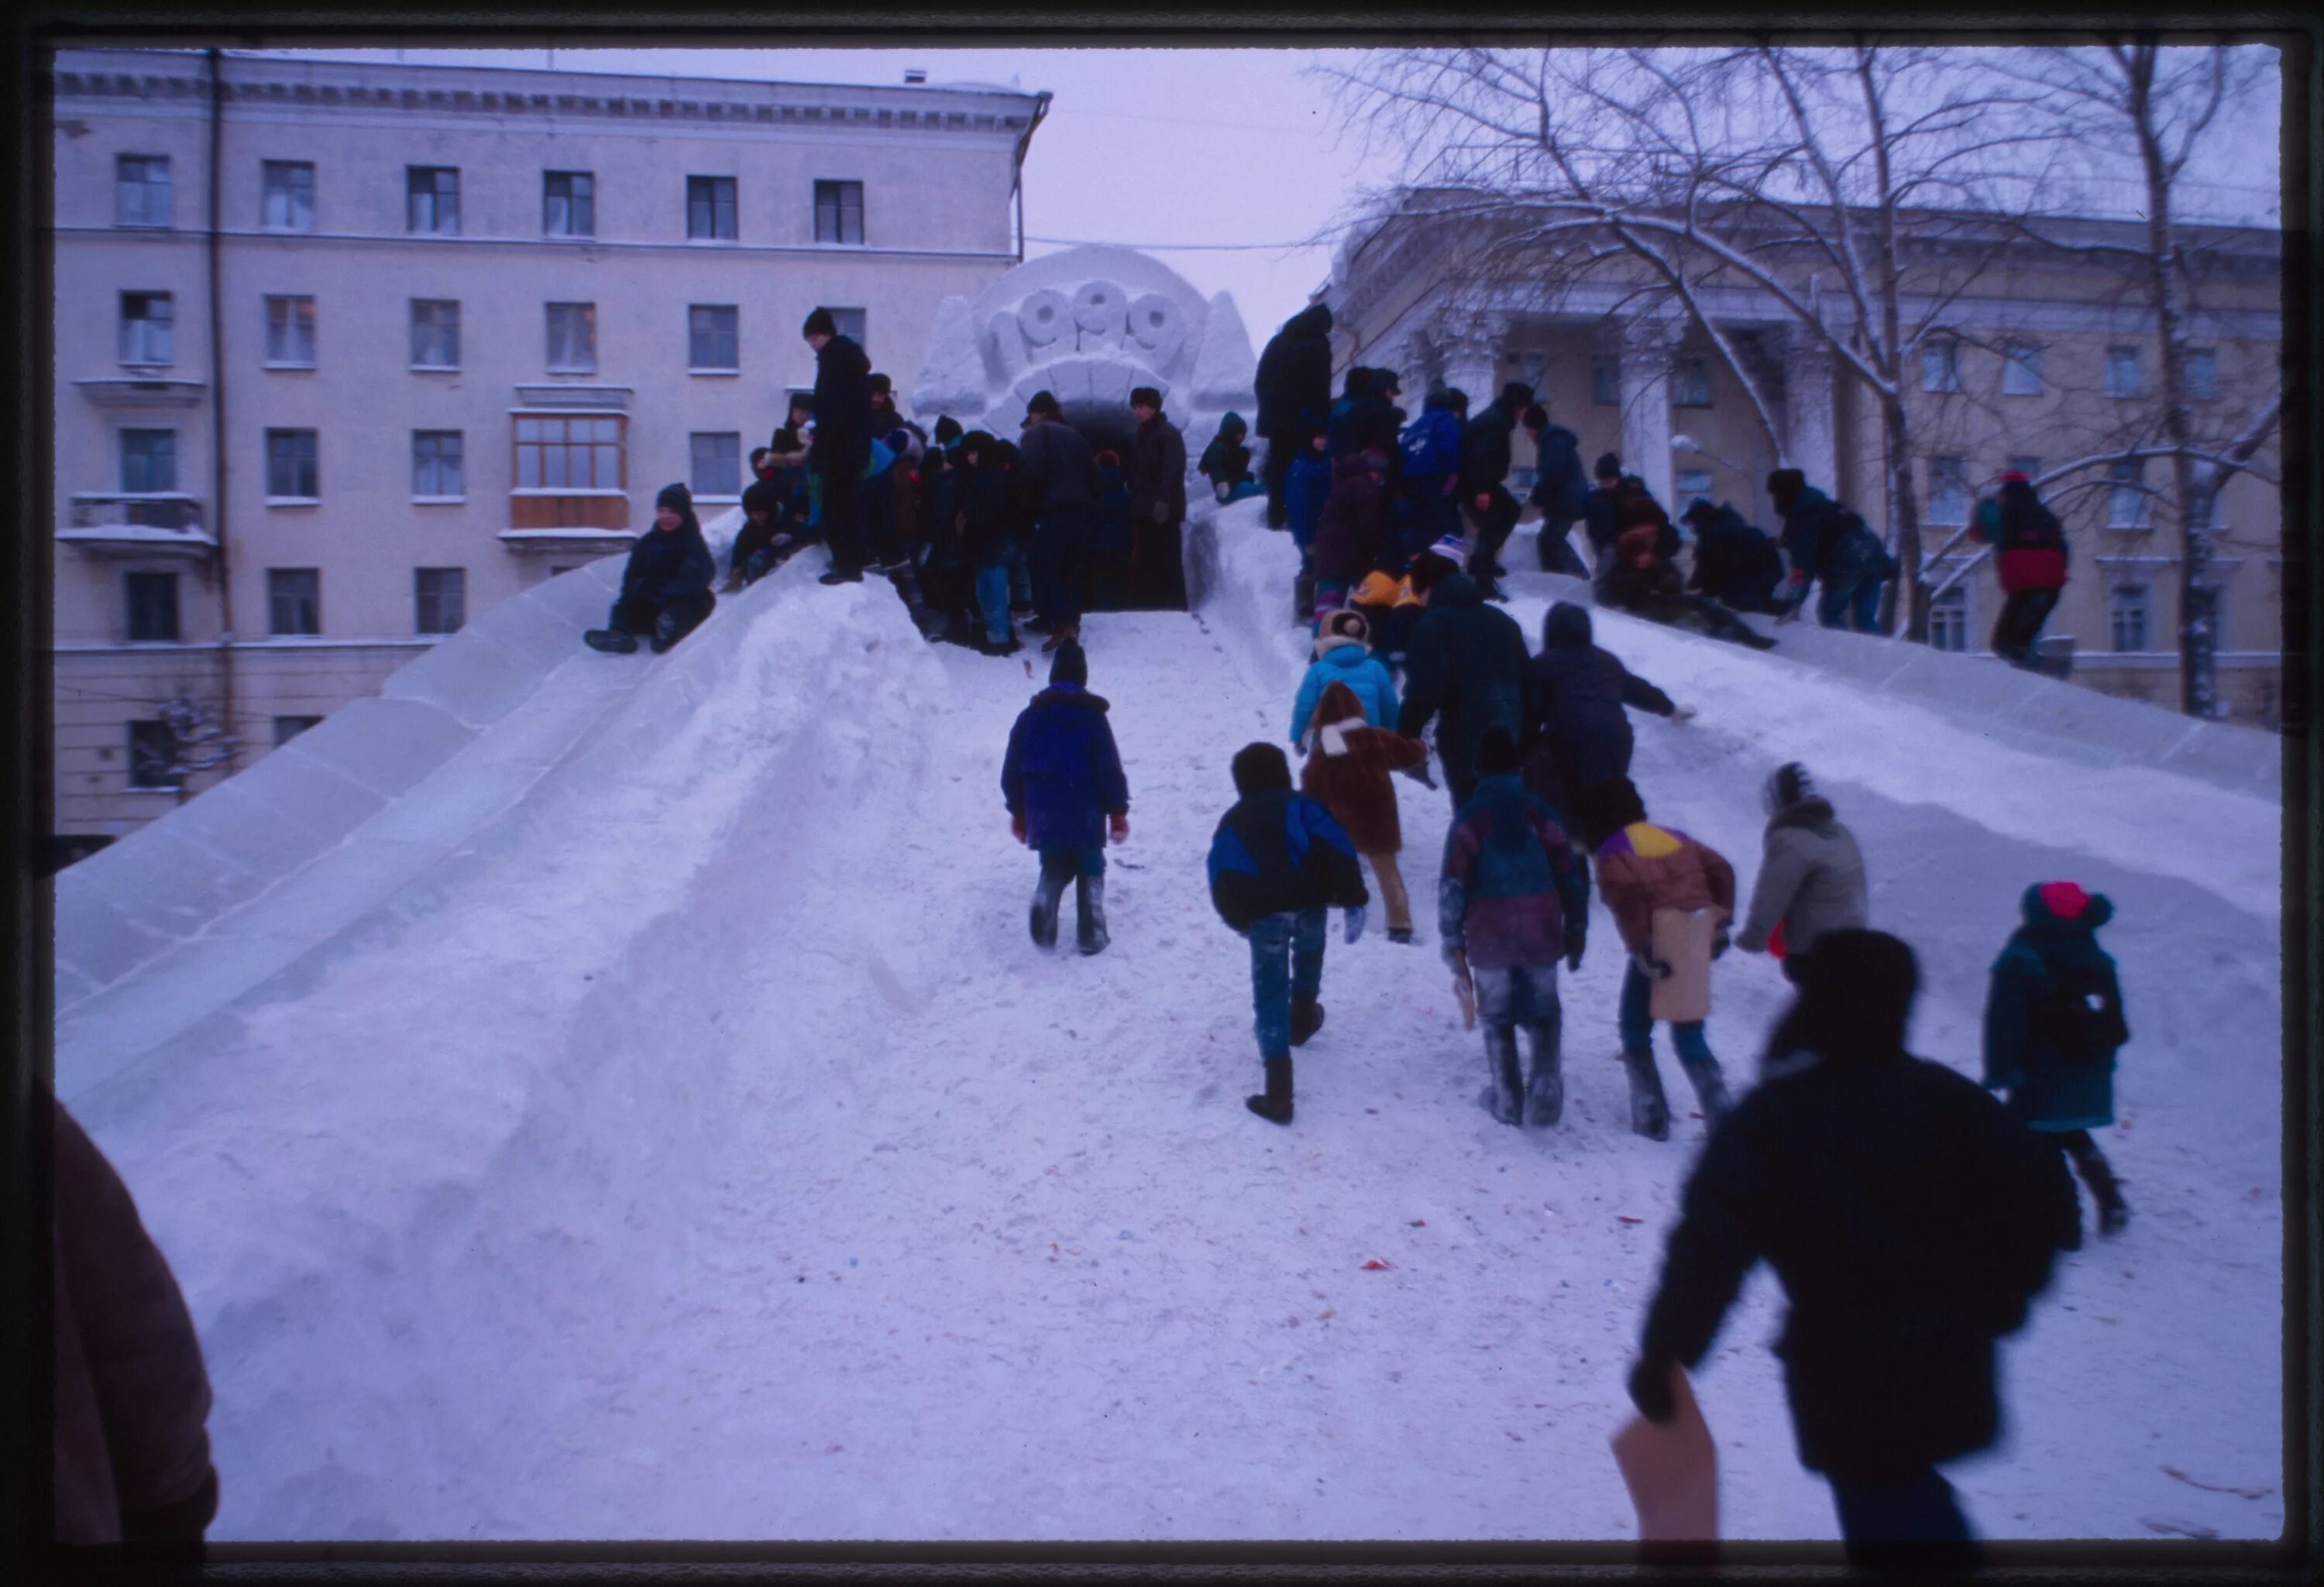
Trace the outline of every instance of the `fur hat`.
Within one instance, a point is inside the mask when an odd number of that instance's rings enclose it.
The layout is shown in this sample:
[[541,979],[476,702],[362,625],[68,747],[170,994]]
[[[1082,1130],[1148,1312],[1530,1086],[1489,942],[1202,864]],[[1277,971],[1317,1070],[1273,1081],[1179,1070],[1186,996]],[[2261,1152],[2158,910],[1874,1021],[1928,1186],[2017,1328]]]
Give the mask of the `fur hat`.
[[1281,747],[1270,742],[1253,742],[1236,753],[1230,767],[1238,796],[1248,798],[1262,792],[1290,789],[1293,785],[1287,757]]
[[837,336],[837,329],[835,318],[828,309],[819,307],[813,310],[804,322],[801,334],[803,337],[816,336]]
[[1047,389],[1036,392],[1028,402],[1027,414],[1028,418],[1038,415],[1062,416],[1057,398]]
[[1369,643],[1369,623],[1362,614],[1350,608],[1342,608],[1332,612],[1323,618],[1314,648],[1314,653],[1319,658],[1327,649],[1337,648],[1336,641],[1362,645]]
[[1054,656],[1049,678],[1051,685],[1068,683],[1084,687],[1088,679],[1088,668],[1085,651],[1077,641],[1068,640],[1059,645]]
[[1600,479],[1618,479],[1621,472],[1621,461],[1618,454],[1610,451],[1600,456],[1594,466],[1593,477]]
[[1817,791],[1805,768],[1797,761],[1784,763],[1768,777],[1763,788],[1763,801],[1767,814],[1772,815],[1809,798],[1818,797]]
[[1157,389],[1150,386],[1140,386],[1133,389],[1130,397],[1130,403],[1131,407],[1148,406],[1159,411],[1164,405],[1162,396]]

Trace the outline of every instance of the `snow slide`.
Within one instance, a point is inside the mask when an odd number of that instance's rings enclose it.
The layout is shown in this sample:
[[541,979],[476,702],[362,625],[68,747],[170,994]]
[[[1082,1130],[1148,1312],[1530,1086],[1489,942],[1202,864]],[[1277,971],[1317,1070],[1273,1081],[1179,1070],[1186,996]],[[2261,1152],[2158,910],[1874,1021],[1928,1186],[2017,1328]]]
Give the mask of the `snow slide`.
[[[1494,1123],[1435,949],[1333,938],[1322,1034],[1302,1051],[1298,1119],[1286,1131],[1254,1121],[1240,1103],[1257,1079],[1243,946],[1213,915],[1202,856],[1231,794],[1227,763],[1253,738],[1282,740],[1305,640],[1288,617],[1289,542],[1240,503],[1195,541],[1208,595],[1199,613],[1093,615],[1092,687],[1111,701],[1132,790],[1131,840],[1111,853],[1112,946],[1104,955],[1037,954],[1024,937],[1031,859],[1009,839],[996,781],[1010,720],[1037,684],[1032,667],[924,644],[884,586],[822,588],[795,565],[661,659],[586,657],[627,692],[390,903],[335,926],[315,958],[292,957],[226,998],[152,981],[163,1046],[124,1062],[60,1029],[59,1073],[79,1111],[135,1189],[202,1328],[217,1390],[221,1538],[1619,1538],[1633,1534],[1605,1442],[1627,1412],[1622,1377],[1699,1125],[1667,1061],[1677,1125],[1667,1143],[1627,1133],[1620,1066],[1611,1060],[1619,959],[1600,910],[1582,970],[1566,981],[1567,1120],[1521,1134]],[[2008,1441],[1954,1474],[1987,1532],[2024,1536],[2274,1536],[2281,1527],[2278,919],[2273,801],[2152,768],[2097,770],[1794,661],[1600,614],[1601,640],[1702,715],[1688,724],[1641,722],[1636,776],[1657,815],[1757,870],[1759,780],[1799,757],[1856,826],[1877,880],[1873,909],[1921,951],[1920,1050],[1972,1070],[1984,973],[2027,881],[2067,874],[2112,895],[2134,1036],[2109,1137],[2135,1213],[2130,1232],[2063,1265],[2033,1325],[2007,1347]],[[1766,1349],[1780,1298],[1755,1279],[1698,1376],[1723,1459],[1727,1526],[1757,1538],[1834,1536],[1830,1502],[1798,1466]],[[1722,960],[1710,1034],[1747,1085],[1784,986],[1757,959]],[[1404,787],[1407,875],[1425,901],[1445,802]],[[1512,614],[1536,633],[1550,586],[1521,575]],[[253,924],[312,953],[301,913]],[[479,734],[469,752],[523,734],[531,706]],[[425,781],[373,819],[419,818]]]

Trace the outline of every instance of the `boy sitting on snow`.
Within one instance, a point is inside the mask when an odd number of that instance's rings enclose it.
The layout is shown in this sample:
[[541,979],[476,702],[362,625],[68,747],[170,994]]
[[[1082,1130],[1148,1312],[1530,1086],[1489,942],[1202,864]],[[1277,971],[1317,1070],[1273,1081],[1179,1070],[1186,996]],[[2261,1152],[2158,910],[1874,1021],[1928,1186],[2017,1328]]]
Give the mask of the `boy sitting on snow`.
[[625,567],[621,589],[604,629],[586,631],[583,641],[595,650],[617,654],[634,653],[639,633],[648,634],[651,650],[658,654],[669,650],[708,616],[716,604],[711,586],[716,576],[715,559],[707,547],[686,484],[671,484],[659,493],[654,527],[636,540]]
[[1287,759],[1278,745],[1255,742],[1236,753],[1231,768],[1239,798],[1217,825],[1207,863],[1213,900],[1222,919],[1250,944],[1256,1030],[1265,1069],[1265,1093],[1246,1098],[1250,1111],[1271,1121],[1287,1125],[1293,1115],[1291,1046],[1305,1044],[1324,1022],[1320,993],[1327,906],[1346,909],[1346,940],[1352,945],[1361,936],[1369,898],[1351,840],[1322,804],[1294,790]]

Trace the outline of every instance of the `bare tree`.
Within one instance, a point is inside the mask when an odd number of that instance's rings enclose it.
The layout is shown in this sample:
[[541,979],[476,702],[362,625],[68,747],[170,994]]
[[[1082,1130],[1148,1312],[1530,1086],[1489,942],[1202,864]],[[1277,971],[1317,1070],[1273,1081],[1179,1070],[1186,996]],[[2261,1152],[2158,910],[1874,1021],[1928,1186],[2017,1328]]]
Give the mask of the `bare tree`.
[[2180,534],[2181,709],[2201,718],[2221,715],[2216,683],[2216,587],[2212,574],[2214,508],[2222,485],[2262,445],[2281,401],[2267,403],[2257,429],[2216,451],[2200,445],[2190,400],[2190,318],[2200,249],[2179,217],[2181,192],[2191,161],[2208,140],[2229,132],[2221,115],[2266,83],[2269,64],[2265,51],[2221,44],[2166,49],[2153,32],[2144,32],[2087,47],[2057,47],[2025,52],[2024,61],[2004,69],[2053,96],[2060,142],[2093,152],[2090,163],[2104,170],[2108,152],[2127,149],[2143,194],[2144,235],[2136,243],[2054,237],[2037,224],[2028,230],[2053,249],[2126,263],[2140,272],[2151,311],[2161,373],[2159,425],[2164,447],[2148,454],[2170,458],[2172,503]]
[[1451,265],[1472,282],[1535,282],[1546,300],[1584,280],[1609,275],[1675,308],[1699,328],[1741,386],[1778,456],[1785,450],[1764,372],[1744,355],[1715,305],[1740,292],[1850,373],[1879,410],[1886,522],[1908,593],[1907,635],[1924,640],[1927,620],[1908,371],[1925,341],[1946,333],[1949,310],[2014,241],[2015,213],[2042,185],[2023,176],[2047,158],[2054,130],[2029,113],[2031,89],[1963,64],[1975,51],[1886,47],[1862,40],[1842,49],[1797,49],[1772,43],[1728,50],[1427,50],[1378,52],[1351,69],[1324,69],[1349,125],[1408,150],[1406,188],[1388,201],[1430,226],[1469,223]]

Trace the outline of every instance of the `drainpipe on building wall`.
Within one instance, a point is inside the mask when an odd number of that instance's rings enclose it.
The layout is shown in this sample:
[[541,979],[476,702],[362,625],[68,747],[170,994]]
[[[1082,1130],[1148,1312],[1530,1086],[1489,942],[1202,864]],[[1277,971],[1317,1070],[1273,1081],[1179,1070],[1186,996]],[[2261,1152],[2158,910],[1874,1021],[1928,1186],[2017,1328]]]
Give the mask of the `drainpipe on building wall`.
[[213,530],[221,618],[219,649],[223,728],[227,740],[224,763],[226,777],[235,770],[239,741],[233,651],[234,621],[226,514],[227,438],[225,370],[222,344],[221,189],[223,80],[221,51],[208,50],[210,82],[208,217],[208,318],[213,401]]
[[1020,264],[1025,257],[1025,226],[1024,222],[1023,167],[1032,136],[1045,117],[1054,95],[1047,91],[1038,91],[1029,125],[1017,144],[1013,158],[1012,191],[1016,212],[1016,258]]

